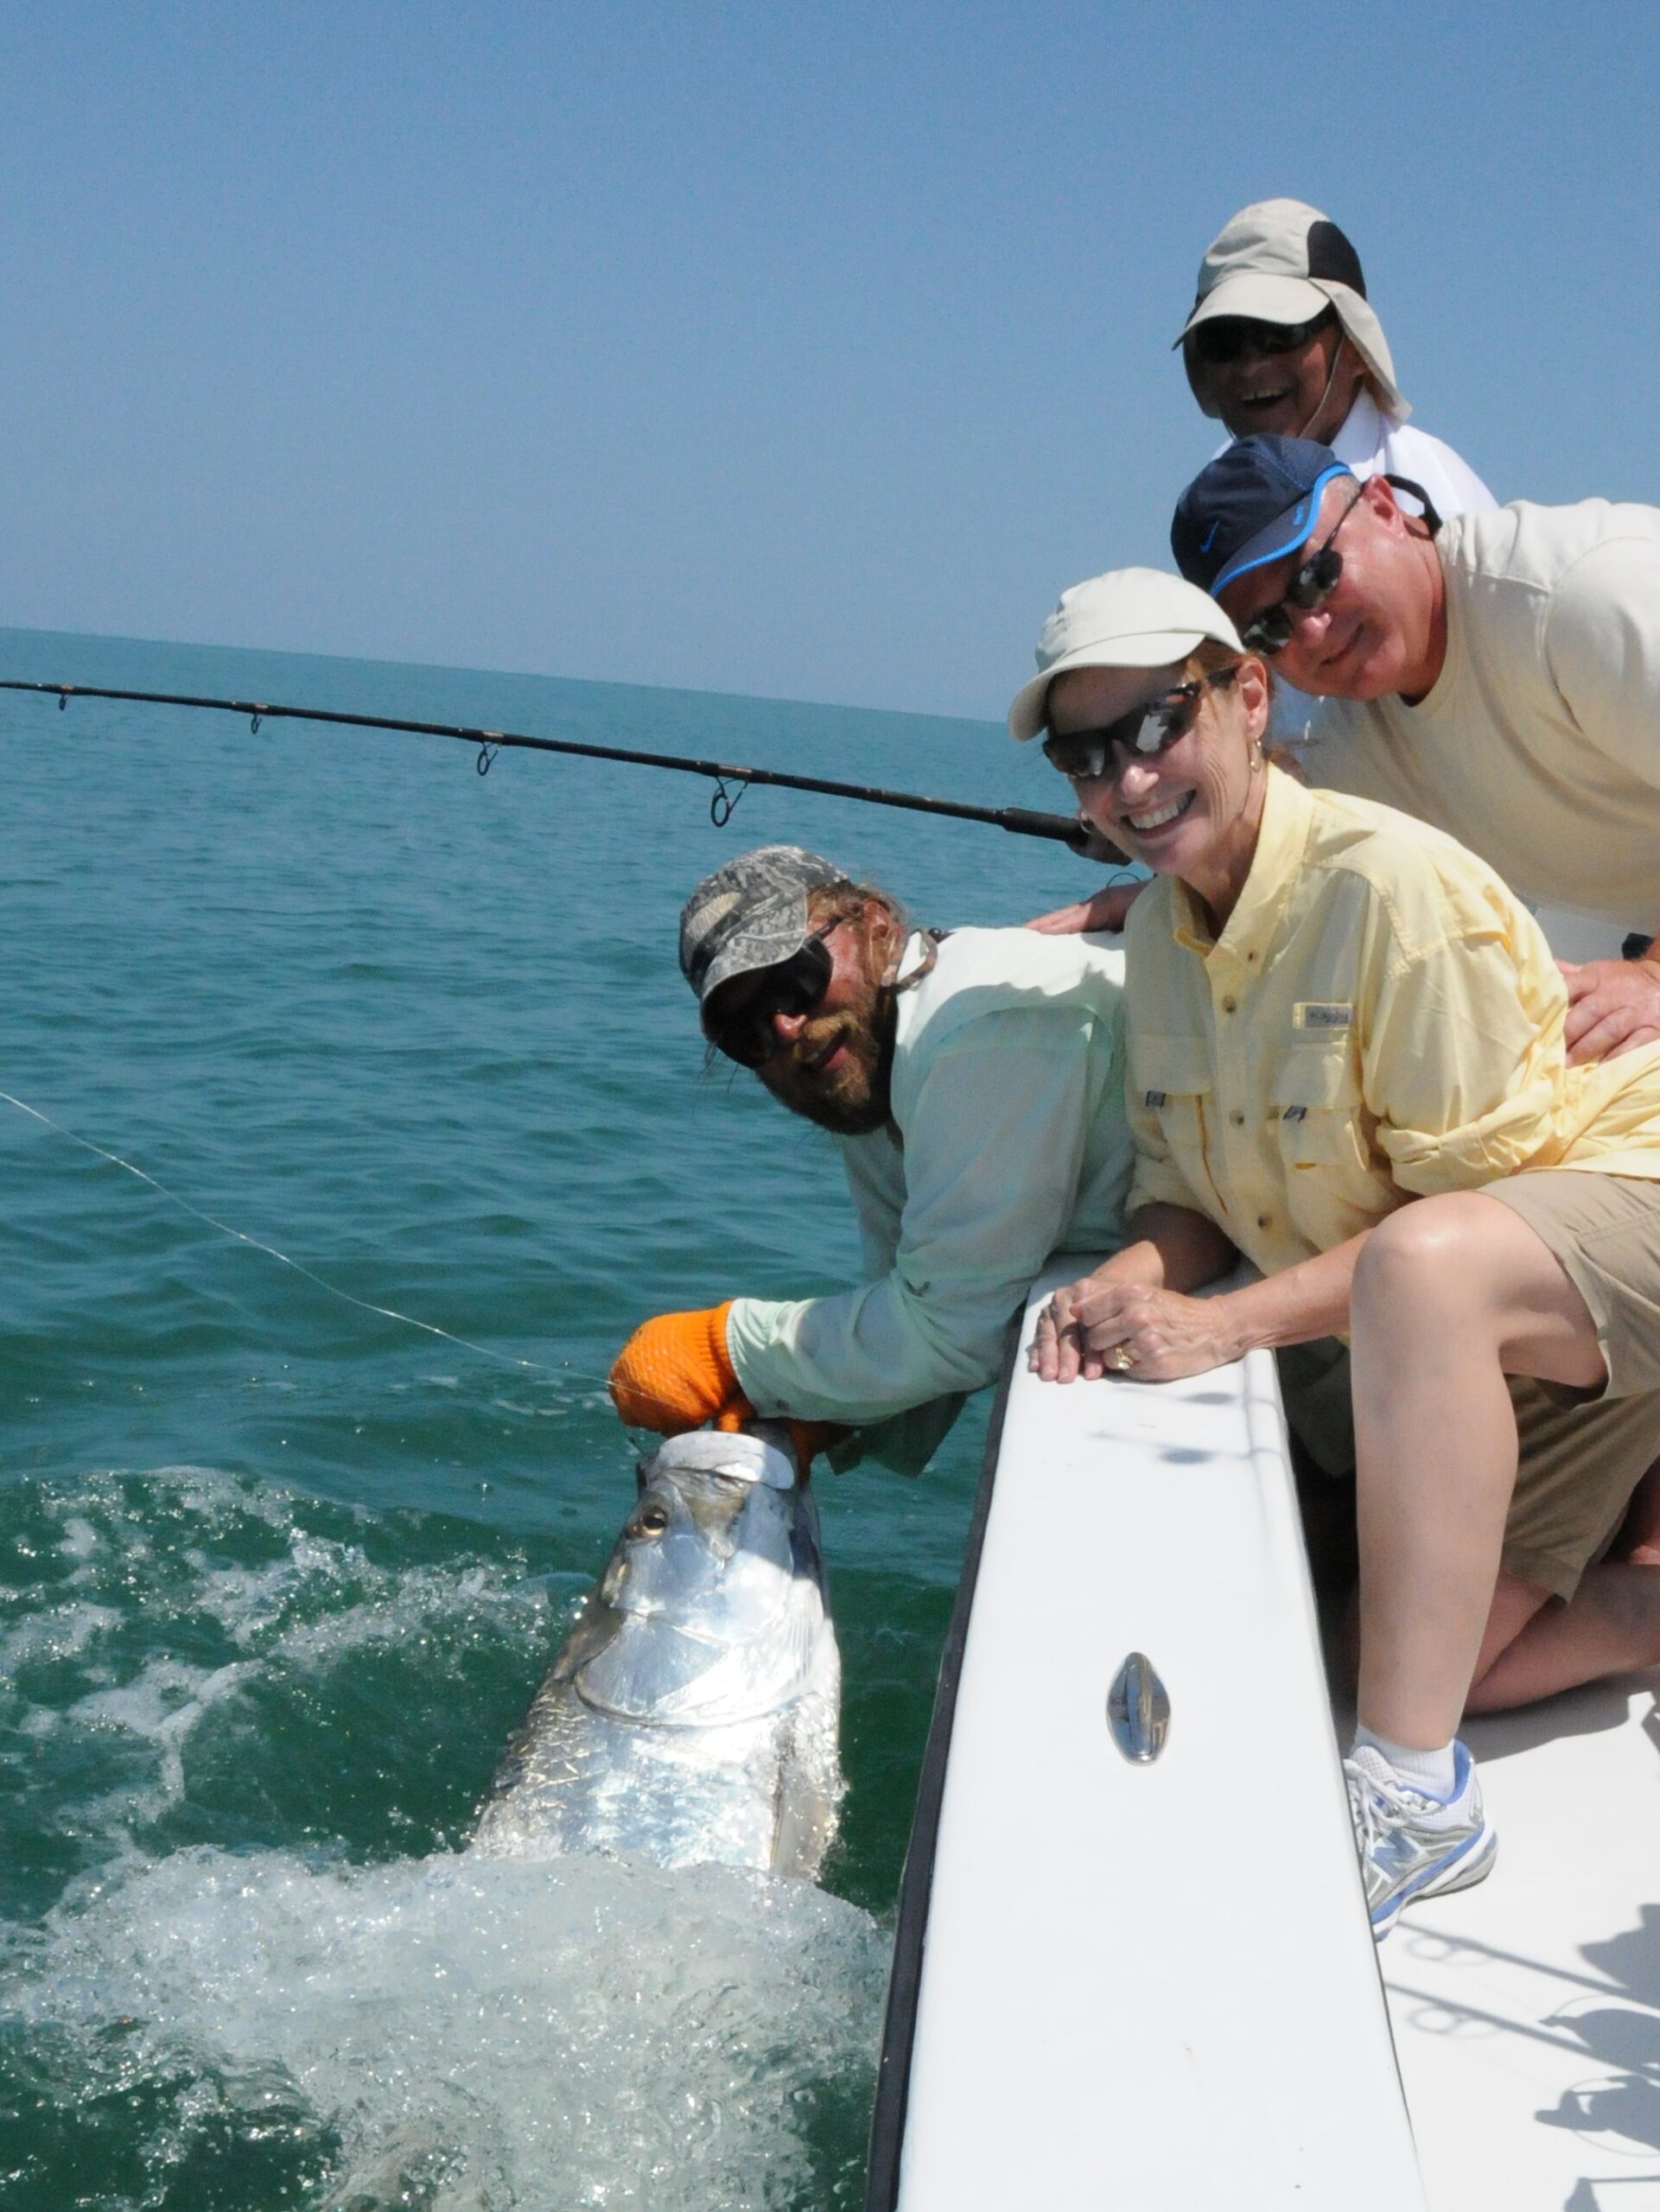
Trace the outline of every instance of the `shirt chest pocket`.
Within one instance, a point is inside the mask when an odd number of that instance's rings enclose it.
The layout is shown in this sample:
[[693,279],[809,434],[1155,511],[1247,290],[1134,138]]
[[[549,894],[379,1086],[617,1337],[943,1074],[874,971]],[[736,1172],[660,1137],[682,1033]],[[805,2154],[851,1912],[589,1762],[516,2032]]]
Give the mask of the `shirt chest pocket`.
[[1137,1104],[1157,1120],[1166,1148],[1190,1179],[1202,1168],[1208,1180],[1211,1124],[1213,1105],[1213,1077],[1205,1041],[1196,1037],[1145,1034],[1134,1041],[1132,1065]]
[[1269,1092],[1281,1155],[1288,1174],[1324,1174],[1345,1185],[1358,1179],[1371,1186],[1377,1184],[1358,1066],[1346,1040],[1330,1044],[1299,1046],[1289,1051],[1274,1076]]

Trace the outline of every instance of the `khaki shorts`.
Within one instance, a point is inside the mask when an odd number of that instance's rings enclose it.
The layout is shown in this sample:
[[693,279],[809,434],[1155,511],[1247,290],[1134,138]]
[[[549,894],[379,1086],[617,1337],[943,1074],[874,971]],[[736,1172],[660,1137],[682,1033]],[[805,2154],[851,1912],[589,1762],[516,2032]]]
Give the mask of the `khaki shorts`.
[[1593,1319],[1608,1379],[1600,1390],[1581,1391],[1546,1384],[1547,1393],[1564,1404],[1598,1403],[1660,1389],[1660,1181],[1568,1169],[1523,1173],[1484,1186],[1483,1194],[1508,1205],[1541,1237],[1580,1293]]
[[1571,1597],[1585,1568],[1603,1555],[1619,1528],[1636,1488],[1660,1451],[1660,1390],[1565,1405],[1542,1384],[1530,1378],[1511,1377],[1509,1389],[1517,1416],[1520,1452],[1517,1484],[1507,1518],[1501,1562],[1507,1573],[1564,1599]]
[[[1605,1552],[1621,1523],[1634,1490],[1660,1451],[1660,1390],[1566,1406],[1531,1378],[1513,1377],[1508,1382],[1518,1429],[1519,1464],[1501,1558],[1505,1571],[1563,1599],[1571,1597],[1585,1568]],[[1346,1349],[1329,1338],[1317,1346],[1291,1347],[1279,1354],[1288,1422],[1323,1472],[1339,1476],[1353,1471],[1354,1457]]]

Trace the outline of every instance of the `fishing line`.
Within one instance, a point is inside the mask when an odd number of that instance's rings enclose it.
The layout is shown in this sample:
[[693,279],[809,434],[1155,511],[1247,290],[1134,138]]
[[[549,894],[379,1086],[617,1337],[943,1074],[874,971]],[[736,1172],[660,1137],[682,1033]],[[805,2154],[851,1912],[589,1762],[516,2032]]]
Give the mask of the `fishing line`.
[[348,1294],[308,1267],[274,1247],[208,1214],[136,1164],[64,1127],[41,1110],[10,1093],[0,1091],[0,1099],[63,1138],[130,1174],[197,1220],[239,1243],[273,1258],[334,1298],[359,1309],[428,1333],[489,1360],[556,1379],[598,1382],[603,1379],[566,1367],[558,1370],[463,1338],[434,1324]]
[[1017,835],[1039,837],[1086,850],[1088,831],[1078,818],[1014,807],[989,808],[879,787],[700,759],[480,728],[192,695],[172,695],[85,685],[0,679],[0,690],[55,696],[61,711],[73,696],[227,712],[247,716],[256,734],[264,721],[284,719],[398,733],[440,736],[476,746],[475,766],[485,776],[500,748],[523,749],[646,766],[697,775],[716,782],[709,815],[716,828],[724,827],[751,785],[779,787],[989,824]]

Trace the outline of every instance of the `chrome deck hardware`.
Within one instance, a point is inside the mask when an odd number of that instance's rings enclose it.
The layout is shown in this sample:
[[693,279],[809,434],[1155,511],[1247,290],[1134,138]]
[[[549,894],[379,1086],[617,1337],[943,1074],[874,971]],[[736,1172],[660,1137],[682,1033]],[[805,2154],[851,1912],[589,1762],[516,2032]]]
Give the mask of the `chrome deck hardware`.
[[1134,1650],[1125,1659],[1111,1685],[1108,1699],[1108,1716],[1116,1743],[1125,1758],[1134,1763],[1148,1764],[1157,1758],[1164,1746],[1170,1719],[1170,1701],[1164,1686],[1147,1656]]

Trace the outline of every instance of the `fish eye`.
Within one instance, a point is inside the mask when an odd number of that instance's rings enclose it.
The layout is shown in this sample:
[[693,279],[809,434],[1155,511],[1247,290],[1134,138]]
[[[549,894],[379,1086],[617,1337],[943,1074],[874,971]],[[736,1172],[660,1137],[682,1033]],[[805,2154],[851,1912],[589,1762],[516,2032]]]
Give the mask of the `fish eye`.
[[670,1526],[670,1516],[667,1509],[659,1503],[653,1502],[642,1507],[634,1516],[633,1529],[635,1535],[656,1536],[664,1533]]

